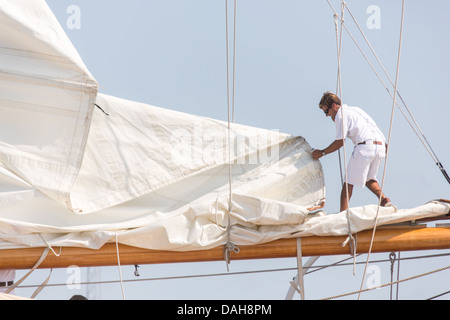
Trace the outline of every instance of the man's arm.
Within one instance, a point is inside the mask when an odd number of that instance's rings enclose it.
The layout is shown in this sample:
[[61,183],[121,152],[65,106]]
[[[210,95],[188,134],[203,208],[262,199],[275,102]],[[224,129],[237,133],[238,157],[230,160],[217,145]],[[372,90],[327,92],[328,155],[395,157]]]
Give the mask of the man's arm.
[[339,139],[341,140],[336,140],[333,142],[326,148],[322,150],[314,150],[312,153],[313,159],[316,160],[320,158],[325,154],[329,154],[334,152],[341,148],[343,145],[343,139]]

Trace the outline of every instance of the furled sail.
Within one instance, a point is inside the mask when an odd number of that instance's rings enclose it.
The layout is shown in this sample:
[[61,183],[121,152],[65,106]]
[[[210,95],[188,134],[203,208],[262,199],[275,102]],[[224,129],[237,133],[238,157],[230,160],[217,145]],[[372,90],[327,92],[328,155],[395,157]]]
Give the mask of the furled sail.
[[244,226],[272,225],[276,228],[283,224],[301,224],[311,208],[323,205],[325,190],[321,165],[310,156],[311,149],[305,139],[267,130],[234,124],[229,131],[227,123],[99,94],[96,101],[103,111],[98,108],[94,110],[82,164],[72,191],[72,203],[83,209],[77,214],[56,202],[5,168],[1,172],[2,198],[0,239],[26,246],[45,245],[45,241],[54,246],[78,246],[99,247],[118,232],[127,243],[139,246],[167,249],[184,249],[210,247],[223,243],[226,233],[229,196],[232,192],[232,224],[238,223]]

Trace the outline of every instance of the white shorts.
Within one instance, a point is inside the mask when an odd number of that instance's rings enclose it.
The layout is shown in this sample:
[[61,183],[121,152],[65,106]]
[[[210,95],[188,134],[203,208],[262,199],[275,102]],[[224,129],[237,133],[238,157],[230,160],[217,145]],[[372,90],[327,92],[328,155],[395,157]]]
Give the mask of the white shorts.
[[350,159],[348,163],[347,176],[347,183],[361,187],[364,187],[367,182],[372,180],[377,181],[376,177],[380,165],[382,160],[385,156],[385,152],[380,147],[374,146],[363,146],[356,146]]

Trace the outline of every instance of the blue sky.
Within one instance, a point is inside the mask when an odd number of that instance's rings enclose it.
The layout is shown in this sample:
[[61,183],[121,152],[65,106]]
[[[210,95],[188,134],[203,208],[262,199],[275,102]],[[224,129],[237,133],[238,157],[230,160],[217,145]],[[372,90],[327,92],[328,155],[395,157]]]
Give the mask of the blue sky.
[[[47,0],[50,6],[87,66],[99,83],[100,92],[161,107],[222,120],[227,120],[226,76],[225,0],[217,0],[119,0]],[[337,65],[336,42],[333,14],[326,0],[316,1],[286,0],[238,0],[237,17],[236,67],[236,122],[305,137],[312,147],[323,149],[334,140],[334,125],[316,106],[323,92],[336,90]],[[444,167],[450,172],[450,145],[448,141],[449,89],[450,22],[447,16],[450,9],[450,1],[406,1],[404,28],[398,89]],[[399,208],[411,208],[437,198],[449,198],[449,185],[397,108],[394,112],[390,152],[387,164],[384,191]],[[296,270],[258,274],[195,279],[142,282],[125,286],[127,298],[236,299],[283,299]],[[344,103],[362,107],[373,117],[387,137],[392,109],[392,100],[348,35],[344,31],[342,55],[342,99]],[[402,1],[372,0],[352,1],[347,3],[393,80],[396,72]],[[306,278],[307,298],[315,299],[359,289],[363,267],[353,277],[351,267],[340,267],[338,277],[335,271],[316,272]],[[140,266],[141,278],[212,272],[226,272],[224,261],[213,263]],[[327,195],[325,210],[329,213],[337,212],[339,208],[340,179],[338,157],[336,153],[321,159],[324,170]],[[400,297],[424,299],[449,289],[436,277],[430,280],[412,284],[410,289],[400,285]],[[232,262],[231,271],[277,268],[296,268],[295,258],[273,260]],[[402,261],[401,272],[415,274],[437,267],[447,258],[437,258],[418,263]],[[63,299],[85,291],[85,285],[78,292],[62,287],[46,288],[40,298]],[[344,21],[378,71],[382,74],[347,11]],[[368,190],[355,188],[351,206],[375,203],[376,199]],[[122,299],[119,284],[102,285],[101,298]],[[373,5],[379,7],[378,26],[371,30],[367,24],[375,16],[366,10]],[[233,42],[233,1],[229,1],[230,58]],[[118,277],[117,268],[102,268],[101,280]],[[382,289],[366,294],[367,298],[388,299],[389,293]],[[71,26],[73,11],[67,10],[72,4],[79,8],[79,26]],[[382,283],[390,281],[389,264],[380,264]],[[54,282],[64,282],[67,277],[64,270],[55,270]],[[325,264],[346,257],[320,258],[318,264]],[[38,283],[47,271],[36,271],[33,280]],[[133,279],[134,267],[124,267],[124,274]],[[340,1],[331,1],[337,11],[340,7]],[[388,259],[388,252],[373,258]],[[353,146],[347,141],[347,149],[350,153]],[[382,166],[378,176],[382,177]]]

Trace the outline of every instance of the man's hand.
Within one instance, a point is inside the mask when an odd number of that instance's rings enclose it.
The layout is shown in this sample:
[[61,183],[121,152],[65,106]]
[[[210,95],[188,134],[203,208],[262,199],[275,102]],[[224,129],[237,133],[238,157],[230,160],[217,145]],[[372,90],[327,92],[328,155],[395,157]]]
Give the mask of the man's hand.
[[330,154],[330,153],[334,152],[343,146],[343,141],[342,139],[340,140],[336,140],[323,150],[319,150],[313,149],[312,156],[314,160],[316,160],[324,156],[323,152],[326,151],[326,154]]
[[313,159],[316,160],[317,160],[323,156],[322,151],[323,150],[315,150],[317,149],[313,150],[312,155]]

